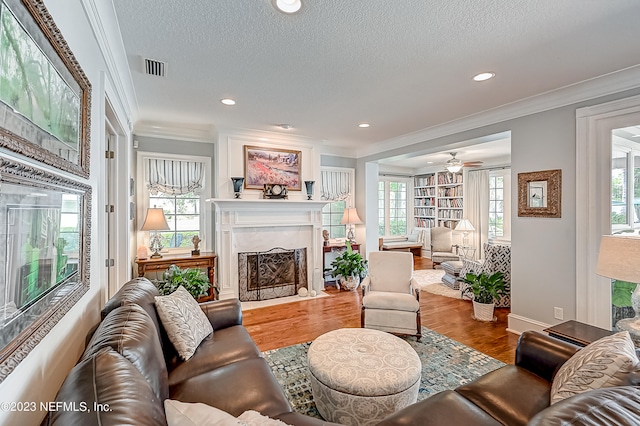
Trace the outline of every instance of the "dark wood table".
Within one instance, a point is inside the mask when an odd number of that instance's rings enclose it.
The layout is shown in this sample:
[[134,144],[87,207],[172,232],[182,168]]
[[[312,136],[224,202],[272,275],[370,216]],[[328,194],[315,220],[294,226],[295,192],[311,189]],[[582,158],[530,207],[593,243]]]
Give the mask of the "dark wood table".
[[614,334],[612,331],[582,323],[574,320],[570,320],[545,329],[543,331],[547,332],[550,336],[584,347],[596,340]]
[[[329,253],[335,251],[339,251],[341,252],[346,250],[347,248],[346,244],[330,244],[328,245],[323,245],[323,276],[325,276],[325,257],[326,253]],[[352,243],[351,246],[352,250],[355,251],[360,252],[360,243]]]
[[168,269],[171,265],[175,265],[182,269],[187,268],[207,268],[208,277],[211,284],[209,290],[209,294],[198,299],[198,302],[202,302],[216,299],[215,278],[214,279],[216,253],[210,252],[203,252],[199,255],[184,254],[172,255],[164,255],[160,258],[135,259],[138,266],[138,276],[144,277],[146,272],[159,272]]

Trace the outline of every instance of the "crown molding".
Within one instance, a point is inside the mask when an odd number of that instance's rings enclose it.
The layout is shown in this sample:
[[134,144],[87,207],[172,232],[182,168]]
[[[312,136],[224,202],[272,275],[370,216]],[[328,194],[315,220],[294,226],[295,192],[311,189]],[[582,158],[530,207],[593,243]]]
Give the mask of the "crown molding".
[[415,132],[373,144],[357,151],[357,158],[368,156],[453,134],[521,117],[566,106],[591,99],[640,87],[640,64],[621,70],[617,71],[577,83],[555,90],[543,93],[468,116]]
[[189,141],[194,142],[211,143],[217,141],[217,132],[215,126],[211,125],[195,124],[173,123],[146,121],[140,121],[135,124],[133,131],[136,136],[142,136],[166,139]]

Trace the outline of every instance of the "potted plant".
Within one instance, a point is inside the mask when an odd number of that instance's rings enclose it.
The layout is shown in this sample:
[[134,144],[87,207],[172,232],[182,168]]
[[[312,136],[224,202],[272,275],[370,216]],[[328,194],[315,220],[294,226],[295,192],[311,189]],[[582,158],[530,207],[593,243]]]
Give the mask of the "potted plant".
[[201,269],[195,268],[181,269],[175,265],[171,265],[163,275],[163,280],[154,282],[162,296],[173,293],[181,284],[196,300],[200,297],[206,295],[211,284],[206,274]]
[[351,244],[347,240],[346,244],[347,250],[337,257],[335,259],[331,264],[333,268],[330,274],[334,277],[339,277],[341,289],[352,290],[358,287],[360,283],[360,279],[365,277],[367,272],[367,261],[363,259],[360,253],[352,250]]
[[471,294],[473,296],[474,318],[480,321],[494,321],[493,315],[495,302],[499,300],[502,295],[506,294],[506,285],[504,280],[504,276],[502,272],[496,272],[492,274],[481,273],[477,274],[468,272],[462,281],[469,285],[462,292],[463,296]]

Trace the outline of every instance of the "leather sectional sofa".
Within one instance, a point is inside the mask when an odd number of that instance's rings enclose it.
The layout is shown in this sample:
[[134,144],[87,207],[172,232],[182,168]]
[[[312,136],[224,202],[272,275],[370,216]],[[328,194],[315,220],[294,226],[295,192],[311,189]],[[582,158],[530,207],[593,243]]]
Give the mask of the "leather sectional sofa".
[[[143,277],[126,283],[102,310],[102,321],[91,338],[81,359],[67,377],[56,398],[57,402],[67,404],[65,409],[50,413],[46,422],[51,425],[167,425],[162,401],[168,398],[185,402],[200,402],[223,410],[237,417],[249,409],[292,425],[320,425],[329,423],[293,412],[284,392],[255,344],[242,324],[242,312],[238,299],[208,302],[200,305],[213,326],[214,332],[201,343],[191,359],[182,361],[169,341],[156,312],[154,298],[158,293],[153,284]],[[412,405],[388,417],[379,425],[495,425],[612,424],[640,424],[640,392],[637,387],[629,386],[592,391],[567,399],[549,407],[551,381],[558,367],[580,349],[571,344],[534,332],[526,332],[520,338],[516,352],[515,364],[502,367],[454,390],[441,392],[425,400]]]

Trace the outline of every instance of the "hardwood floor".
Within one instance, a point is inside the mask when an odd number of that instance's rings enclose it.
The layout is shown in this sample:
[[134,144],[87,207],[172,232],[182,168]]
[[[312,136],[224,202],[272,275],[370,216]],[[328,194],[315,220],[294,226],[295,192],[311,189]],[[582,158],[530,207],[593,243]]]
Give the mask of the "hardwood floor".
[[[335,329],[349,327],[360,327],[361,291],[339,291],[334,287],[330,287],[325,291],[331,296],[319,298],[310,298],[304,301],[248,310],[243,313],[243,322],[252,337],[262,351],[288,346],[313,340],[322,334]],[[434,295],[423,291],[420,295],[422,325],[430,329],[506,363],[513,363],[518,336],[506,331],[509,308],[496,309],[497,322],[485,323],[472,320],[473,308],[470,302]],[[431,261],[423,258],[415,258],[415,269],[431,269]]]

